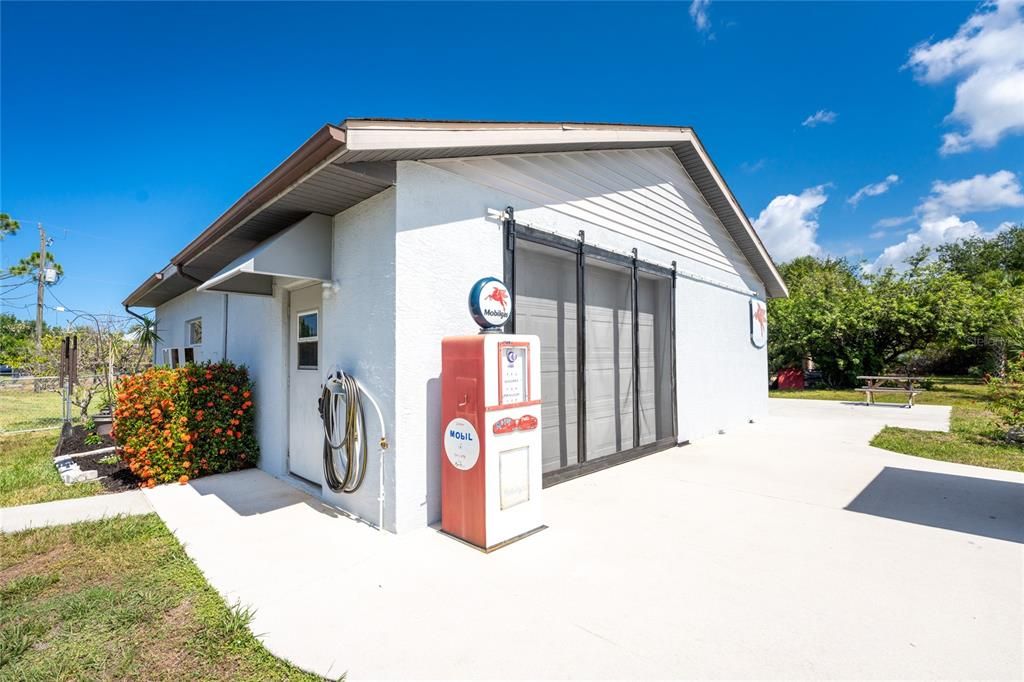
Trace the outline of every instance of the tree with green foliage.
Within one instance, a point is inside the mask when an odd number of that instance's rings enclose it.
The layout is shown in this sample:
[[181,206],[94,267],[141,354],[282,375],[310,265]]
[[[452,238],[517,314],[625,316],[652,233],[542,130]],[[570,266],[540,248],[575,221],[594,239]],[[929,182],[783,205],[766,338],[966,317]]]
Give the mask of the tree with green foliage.
[[3,312],[0,316],[0,364],[6,365],[16,369],[22,369],[30,363],[33,356],[34,346],[34,323],[16,318],[13,314]]
[[960,274],[972,282],[980,284],[1000,284],[1007,283],[1014,286],[1024,284],[1024,224],[1019,224],[988,238],[977,236],[938,246],[935,251],[939,262],[945,265],[949,270]]
[[799,364],[805,358],[811,358],[822,372],[825,382],[832,386],[852,386],[858,375],[882,373],[887,367],[897,367],[905,354],[936,344],[965,345],[982,333],[988,323],[988,302],[963,276],[928,258],[927,252],[910,260],[908,268],[902,272],[891,268],[875,274],[863,274],[845,259],[803,257],[783,265],[780,270],[790,289],[790,297],[769,301],[769,361],[773,371]]
[[153,318],[145,316],[130,327],[128,332],[134,339],[136,344],[139,348],[139,352],[136,357],[134,372],[138,372],[139,368],[144,357],[152,357],[152,353],[156,344],[162,341],[157,329],[156,322]]
[[0,242],[7,236],[16,234],[20,228],[20,224],[18,220],[13,219],[6,213],[0,213]]

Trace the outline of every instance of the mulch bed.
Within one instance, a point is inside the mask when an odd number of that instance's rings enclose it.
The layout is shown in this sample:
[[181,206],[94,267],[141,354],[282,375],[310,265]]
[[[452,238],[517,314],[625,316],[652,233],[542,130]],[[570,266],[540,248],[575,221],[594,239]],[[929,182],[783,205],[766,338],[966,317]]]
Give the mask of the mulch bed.
[[55,456],[70,455],[83,471],[96,470],[101,484],[106,492],[118,492],[137,489],[142,480],[129,470],[126,463],[120,460],[112,464],[103,463],[99,461],[116,454],[111,452],[81,456],[76,456],[76,453],[87,452],[117,445],[116,441],[111,436],[101,436],[102,442],[98,444],[86,444],[85,440],[91,433],[82,425],[77,425],[65,431],[61,439]]
[[77,457],[73,457],[75,461],[83,471],[96,469],[98,473],[99,481],[107,492],[116,492],[137,489],[141,480],[132,473],[124,462],[120,460],[113,464],[107,464],[99,461],[117,453],[109,453]]
[[91,451],[116,445],[116,441],[111,436],[100,436],[102,442],[98,444],[86,444],[85,439],[92,434],[82,425],[75,425],[63,433],[59,445],[59,450],[55,454],[59,456]]

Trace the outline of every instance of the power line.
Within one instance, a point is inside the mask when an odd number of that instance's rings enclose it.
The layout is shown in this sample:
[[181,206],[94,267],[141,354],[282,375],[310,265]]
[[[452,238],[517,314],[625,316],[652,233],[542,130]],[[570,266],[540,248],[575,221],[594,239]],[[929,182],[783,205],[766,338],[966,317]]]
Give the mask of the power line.
[[[80,236],[99,241],[118,244],[123,246],[127,241],[122,238],[116,238],[103,236],[91,231],[78,228],[69,228],[47,223],[53,231],[64,231],[66,239],[68,232],[76,236]],[[142,241],[131,241],[132,247],[140,247],[150,252],[157,253],[158,249],[150,244]],[[21,223],[40,222],[40,221],[11,217]]]
[[92,315],[96,317],[105,317],[109,319],[129,320],[133,318],[126,315],[120,315],[112,313],[94,313],[73,308],[64,303],[53,291],[48,289],[47,291],[54,300],[68,312],[85,315]]

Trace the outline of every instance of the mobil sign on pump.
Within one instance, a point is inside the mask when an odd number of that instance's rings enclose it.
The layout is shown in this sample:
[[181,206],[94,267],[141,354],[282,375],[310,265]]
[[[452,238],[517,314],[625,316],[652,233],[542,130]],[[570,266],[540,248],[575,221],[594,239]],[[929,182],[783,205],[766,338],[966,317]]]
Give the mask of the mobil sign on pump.
[[442,462],[442,531],[488,552],[543,528],[541,510],[541,414],[539,338],[531,335],[506,334],[501,330],[511,316],[513,301],[510,292],[500,280],[489,276],[474,283],[469,296],[470,314],[481,330],[475,335],[446,337],[442,342]]

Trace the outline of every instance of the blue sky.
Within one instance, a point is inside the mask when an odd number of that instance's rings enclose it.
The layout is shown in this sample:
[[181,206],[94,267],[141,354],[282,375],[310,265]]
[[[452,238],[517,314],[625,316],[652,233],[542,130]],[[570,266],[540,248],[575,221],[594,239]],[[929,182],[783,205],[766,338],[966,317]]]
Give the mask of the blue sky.
[[[1024,38],[1024,9],[963,3],[697,3],[499,4],[2,3],[0,209],[23,221],[22,233],[0,244],[4,267],[37,246],[35,220],[45,223],[68,275],[52,292],[69,308],[120,313],[119,301],[323,124],[353,116],[630,122],[693,125],[778,261],[805,253],[842,255],[884,266],[920,245],[998,229],[1004,222],[1024,220]],[[3,310],[33,316],[26,287],[4,295]]]

